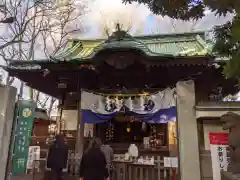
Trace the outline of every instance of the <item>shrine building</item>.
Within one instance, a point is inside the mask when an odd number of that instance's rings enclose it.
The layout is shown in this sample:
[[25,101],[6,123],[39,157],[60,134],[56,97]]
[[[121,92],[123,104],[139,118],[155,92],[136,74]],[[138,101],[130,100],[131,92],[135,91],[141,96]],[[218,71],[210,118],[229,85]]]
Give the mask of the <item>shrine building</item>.
[[[200,170],[201,162],[199,158],[200,151],[199,128],[199,122],[197,118],[204,117],[198,113],[196,117],[196,107],[203,107],[198,104],[208,101],[221,101],[227,94],[233,94],[239,91],[236,87],[237,81],[233,79],[226,79],[222,73],[225,62],[212,54],[212,43],[207,37],[207,32],[199,32],[179,34],[154,35],[144,36],[132,36],[119,29],[106,39],[69,39],[64,46],[49,59],[29,61],[9,60],[8,66],[4,68],[13,76],[23,81],[30,87],[62,100],[59,111],[61,118],[57,121],[58,132],[64,133],[71,144],[72,148],[78,155],[84,151],[84,145],[89,137],[96,136],[109,143],[113,147],[115,154],[125,154],[130,144],[136,144],[139,149],[139,156],[177,156],[179,160],[181,178],[200,180]],[[206,133],[202,138],[206,141]]]

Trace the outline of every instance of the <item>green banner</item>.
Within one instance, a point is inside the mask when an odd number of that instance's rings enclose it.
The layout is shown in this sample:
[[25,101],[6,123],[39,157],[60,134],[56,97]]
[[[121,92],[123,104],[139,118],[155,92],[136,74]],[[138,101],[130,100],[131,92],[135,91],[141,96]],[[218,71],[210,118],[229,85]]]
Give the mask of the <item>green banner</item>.
[[32,129],[34,118],[35,113],[36,103],[32,102],[33,101],[19,100],[17,104],[17,124],[15,128],[15,138],[13,154],[12,163],[12,174],[15,175],[19,175],[25,173],[28,155],[28,151],[31,140]]

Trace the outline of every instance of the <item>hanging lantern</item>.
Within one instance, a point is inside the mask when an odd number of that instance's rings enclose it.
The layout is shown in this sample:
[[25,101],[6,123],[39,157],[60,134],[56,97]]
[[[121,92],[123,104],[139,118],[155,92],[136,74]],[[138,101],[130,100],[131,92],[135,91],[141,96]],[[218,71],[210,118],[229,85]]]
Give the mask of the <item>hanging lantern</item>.
[[127,125],[126,131],[129,132],[127,133],[131,132],[131,126],[129,122]]
[[144,122],[142,122],[142,131],[144,131],[145,133],[147,126],[145,122]]
[[107,128],[105,130],[105,139],[108,141],[110,141],[114,139],[114,126],[111,121],[110,121]]
[[130,116],[130,122],[132,122],[136,121],[136,120],[135,116]]
[[48,133],[52,133],[51,134],[56,132],[57,130],[56,124],[50,124],[48,127]]

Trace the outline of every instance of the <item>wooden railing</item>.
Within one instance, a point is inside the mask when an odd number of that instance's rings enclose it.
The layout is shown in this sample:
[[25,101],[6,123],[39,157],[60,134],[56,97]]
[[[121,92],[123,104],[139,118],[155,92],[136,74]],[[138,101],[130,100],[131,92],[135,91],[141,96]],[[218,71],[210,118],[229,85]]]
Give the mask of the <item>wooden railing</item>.
[[[173,169],[164,167],[164,162],[163,157],[157,156],[154,161],[154,165],[149,165],[137,163],[129,163],[123,161],[121,162],[114,161],[114,168],[112,176],[112,180],[136,180],[134,179],[141,180],[173,180],[173,172],[177,169]],[[67,166],[67,169],[63,170],[66,172],[71,176],[78,176],[80,161],[81,161],[79,157],[75,157],[75,155],[72,150],[71,152],[70,150],[69,154]]]
[[[136,180],[134,179],[141,180],[173,180],[173,171],[176,169],[168,168],[164,167],[164,162],[163,157],[158,156],[154,161],[154,165],[147,165],[135,163],[117,162],[114,163],[114,167],[113,171],[112,180]],[[68,172],[72,175],[77,175],[76,172],[78,173],[78,169],[80,164],[80,159],[76,159],[73,154],[69,156],[68,165]]]
[[79,172],[79,170],[81,159],[80,157],[76,157],[74,152],[72,151],[69,152],[67,167],[67,172],[71,175],[77,175]]
[[173,169],[164,167],[164,162],[159,155],[155,161],[154,160],[155,165],[147,165],[135,163],[116,162],[114,165],[113,180],[135,180],[133,179],[142,180],[172,180],[173,174]]

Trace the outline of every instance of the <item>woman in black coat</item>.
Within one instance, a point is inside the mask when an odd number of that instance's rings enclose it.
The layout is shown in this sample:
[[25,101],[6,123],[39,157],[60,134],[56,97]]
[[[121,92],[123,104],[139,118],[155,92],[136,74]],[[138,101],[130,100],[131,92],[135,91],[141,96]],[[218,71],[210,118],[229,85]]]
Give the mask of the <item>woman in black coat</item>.
[[47,163],[47,167],[52,169],[51,170],[54,177],[55,176],[57,180],[61,180],[62,178],[62,170],[67,167],[68,153],[68,149],[69,149],[65,142],[64,137],[61,135],[57,135],[54,143],[50,146],[48,154]]
[[108,170],[106,167],[107,163],[104,155],[100,148],[101,148],[101,142],[99,138],[93,138],[93,139],[90,143],[88,148],[86,151],[83,155],[82,160],[80,166],[80,180],[109,180],[109,175]]

